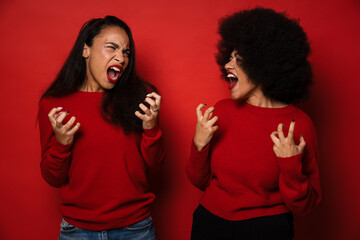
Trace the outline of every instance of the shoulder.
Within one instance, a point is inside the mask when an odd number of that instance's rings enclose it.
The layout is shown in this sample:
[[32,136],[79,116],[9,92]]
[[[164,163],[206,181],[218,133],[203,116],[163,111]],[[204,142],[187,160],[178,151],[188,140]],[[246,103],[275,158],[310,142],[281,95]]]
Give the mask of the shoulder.
[[294,106],[292,106],[294,109],[294,114],[298,119],[300,121],[304,123],[312,125],[313,123],[311,119],[305,112],[298,108]]
[[297,127],[302,129],[302,131],[303,131],[309,135],[316,135],[315,127],[313,122],[312,120],[305,112],[294,106],[294,119]]
[[234,100],[230,99],[223,99],[219,101],[214,105],[215,109],[218,108],[226,108],[236,106],[236,102]]
[[[64,96],[60,97],[43,97],[39,102],[39,113],[43,111],[49,112],[52,108],[63,107],[64,103],[75,103],[79,101],[74,101],[74,95],[76,95],[75,93]],[[77,98],[76,100],[78,100]]]
[[53,107],[50,107],[57,103],[57,99],[52,97],[46,97],[42,98],[39,102],[39,110],[43,110],[48,109]]
[[219,113],[230,114],[236,112],[240,112],[244,110],[245,108],[245,104],[242,102],[236,101],[232,99],[228,98],[229,99],[223,99],[219,101],[214,105],[215,111],[215,112]]
[[158,91],[156,87],[152,84],[148,82],[143,80],[142,82],[148,93],[154,92],[158,93]]

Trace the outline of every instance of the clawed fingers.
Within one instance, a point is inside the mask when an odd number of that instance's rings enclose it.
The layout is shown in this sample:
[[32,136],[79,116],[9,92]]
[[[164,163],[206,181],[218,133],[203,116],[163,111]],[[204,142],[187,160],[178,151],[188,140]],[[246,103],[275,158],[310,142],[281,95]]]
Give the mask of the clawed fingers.
[[213,113],[214,112],[210,112],[209,117],[209,119],[212,119]]
[[[150,98],[154,98],[155,100],[155,104],[154,109],[159,109],[161,104],[161,96],[157,93],[155,92],[154,92],[147,94],[146,97],[152,99]],[[148,102],[152,107],[153,109],[153,106]]]
[[76,118],[74,116],[70,118],[70,119],[67,123],[63,125],[63,122],[65,118],[69,113],[69,111],[64,111],[58,112],[63,109],[61,108],[63,107],[52,108],[51,110],[48,114],[49,119],[53,128],[68,130],[71,129],[71,128],[75,122]]
[[142,103],[140,103],[139,106],[140,108],[145,114],[146,115],[149,117],[151,116],[151,112],[150,112],[149,108],[148,108]]
[[60,107],[56,108],[53,108],[48,114],[49,119],[54,131],[57,141],[64,145],[67,145],[72,143],[74,138],[74,134],[78,131],[80,127],[80,123],[79,122],[74,125],[76,119],[74,116],[70,118],[67,122],[63,124],[64,119],[68,116],[69,112],[70,111],[60,111],[63,109]]
[[277,130],[280,141],[283,141],[285,139],[283,131],[284,124],[282,123],[281,122],[278,126],[278,129]]
[[67,134],[69,135],[73,135],[78,131],[80,127],[80,123],[79,122],[77,123],[76,124],[73,128],[69,130]]
[[199,123],[200,123],[200,121],[203,126],[214,127],[213,125],[215,124],[218,119],[218,117],[217,116],[213,117],[213,115],[215,108],[213,107],[209,107],[204,113],[204,115],[202,115],[202,109],[207,105],[205,104],[199,104],[196,109],[197,118]]
[[160,108],[161,100],[161,96],[158,94],[154,92],[147,94],[145,99],[144,102],[148,103],[149,107],[146,106],[142,103],[139,104],[140,109],[145,113],[143,114],[139,111],[135,111],[135,113],[134,113],[139,119],[143,121],[143,128],[145,129],[149,129],[155,126],[157,122],[158,116],[158,112]]
[[50,112],[48,113],[48,117],[52,126],[54,127],[56,123],[56,119],[58,115],[58,114],[55,113],[63,109],[61,108],[63,107],[58,107],[56,108],[52,108]]
[[145,120],[145,115],[142,114],[138,111],[136,111],[135,114],[137,117],[143,121]]
[[203,103],[199,104],[197,108],[196,107],[196,112],[198,121],[201,121],[203,117],[201,110],[203,108],[207,105],[205,104],[201,104]]
[[137,117],[143,121],[148,121],[150,118],[148,115],[140,113],[140,111],[136,111],[135,114]]
[[280,142],[279,138],[277,137],[278,133],[279,132],[275,131],[271,133],[270,136],[270,137],[275,145],[274,146],[279,144]]
[[75,122],[76,118],[74,117],[75,116],[71,117],[69,121],[64,125],[64,129],[67,130],[68,130],[72,127]]
[[205,104],[199,104],[197,108],[196,107],[197,120],[194,139],[195,148],[199,151],[205,147],[210,141],[215,131],[217,131],[219,127],[215,124],[218,120],[218,116],[213,117],[214,110],[214,106],[207,109],[204,113],[204,116],[202,113],[202,109],[207,105]]
[[302,134],[300,137],[300,142],[298,146],[298,147],[301,153],[303,151],[306,145],[306,143]]
[[149,97],[147,97],[145,98],[145,102],[147,102],[150,106],[150,111],[157,112],[159,109],[159,107],[153,99]]
[[295,120],[292,120],[292,122],[290,124],[288,135],[287,137],[293,142],[294,142],[294,134],[295,124]]
[[61,127],[64,125],[62,123],[65,118],[69,113],[68,111],[65,112],[61,112],[55,120],[56,124],[56,127],[60,128]]
[[203,121],[209,121],[210,119],[210,113],[212,116],[212,112],[213,113],[215,109],[214,107],[212,107],[208,108],[205,112],[203,117]]
[[292,120],[290,124],[288,133],[287,137],[284,136],[283,127],[284,129],[284,124],[280,123],[278,126],[277,131],[275,131],[270,134],[270,138],[271,138],[274,144],[273,149],[276,155],[282,157],[290,157],[296,155],[300,153],[305,149],[306,143],[303,136],[301,134],[300,138],[300,142],[299,145],[296,145],[294,140],[295,130],[295,120]]
[[211,126],[213,126],[216,122],[218,120],[218,116],[216,116],[214,117],[208,121],[208,124]]

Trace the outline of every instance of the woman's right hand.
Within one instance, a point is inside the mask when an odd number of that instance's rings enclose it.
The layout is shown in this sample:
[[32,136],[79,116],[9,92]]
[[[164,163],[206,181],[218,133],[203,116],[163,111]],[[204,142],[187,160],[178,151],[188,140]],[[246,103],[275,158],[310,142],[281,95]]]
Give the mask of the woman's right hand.
[[74,127],[72,127],[75,122],[76,118],[74,116],[70,118],[70,120],[65,124],[62,123],[64,119],[69,113],[68,111],[64,111],[57,113],[59,111],[63,108],[59,107],[58,108],[54,108],[49,112],[48,116],[51,124],[55,133],[56,138],[58,142],[64,145],[68,145],[73,143],[74,137],[75,134],[78,130],[80,126],[80,122],[76,123]]
[[207,105],[205,104],[200,104],[196,109],[197,117],[197,121],[194,139],[195,148],[199,151],[201,151],[210,141],[214,133],[218,128],[218,126],[214,126],[214,125],[218,119],[217,115],[216,117],[211,118],[213,114],[214,110],[214,107],[209,107],[205,112],[203,116],[201,110],[201,109]]

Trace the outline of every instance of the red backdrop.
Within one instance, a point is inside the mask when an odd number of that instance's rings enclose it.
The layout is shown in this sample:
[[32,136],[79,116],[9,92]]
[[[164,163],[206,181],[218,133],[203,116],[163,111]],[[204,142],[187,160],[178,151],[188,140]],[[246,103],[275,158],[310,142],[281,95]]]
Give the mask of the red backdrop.
[[195,125],[195,107],[201,102],[213,105],[217,100],[229,96],[226,86],[220,79],[220,73],[214,59],[215,48],[218,37],[216,33],[219,18],[235,11],[259,5],[289,12],[290,16],[301,19],[301,24],[307,32],[313,48],[312,60],[315,74],[315,83],[311,100],[301,106],[313,120],[318,131],[321,155],[320,164],[323,200],[320,206],[308,216],[295,218],[296,239],[360,239],[360,231],[358,227],[360,220],[359,162],[358,145],[359,123],[359,83],[360,3],[356,0],[335,1],[331,0],[321,3],[310,0],[275,0],[271,1],[229,0],[144,1],[135,0],[123,1],[52,1],[0,0],[0,68],[1,72],[0,103],[1,109],[0,136],[0,239],[12,240],[27,239],[57,239],[61,217],[58,212],[59,198],[58,190],[48,186],[41,177],[39,168],[40,158],[39,136],[36,124],[37,102],[44,88],[51,82],[67,56],[83,23],[91,18],[104,16],[108,14],[115,15],[127,22],[132,29],[137,49],[137,69],[140,74],[158,87],[163,97],[161,123],[166,143],[166,160],[161,174],[152,181],[153,189],[158,197],[153,206],[154,223],[160,240],[180,240],[189,239],[193,211],[198,203],[201,192],[193,187],[187,179],[184,170]]

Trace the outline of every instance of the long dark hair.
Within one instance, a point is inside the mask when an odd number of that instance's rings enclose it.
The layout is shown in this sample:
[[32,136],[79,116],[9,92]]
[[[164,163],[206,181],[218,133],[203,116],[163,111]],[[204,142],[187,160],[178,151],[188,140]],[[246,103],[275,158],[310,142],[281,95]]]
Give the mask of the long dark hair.
[[130,50],[129,63],[124,72],[111,90],[105,90],[104,96],[102,102],[102,112],[104,119],[115,125],[120,125],[123,129],[125,133],[142,131],[142,121],[135,116],[134,112],[139,109],[138,105],[144,100],[148,90],[156,90],[155,87],[141,79],[136,73],[135,68],[135,49],[131,31],[125,22],[113,16],[107,16],[104,18],[92,19],[84,24],[81,29],[74,45],[70,53],[63,66],[54,80],[42,96],[40,100],[46,97],[62,97],[73,93],[79,90],[85,80],[86,74],[86,65],[85,60],[82,55],[85,44],[91,47],[95,38],[105,27],[112,26],[117,26],[125,30],[128,36],[130,43]]

